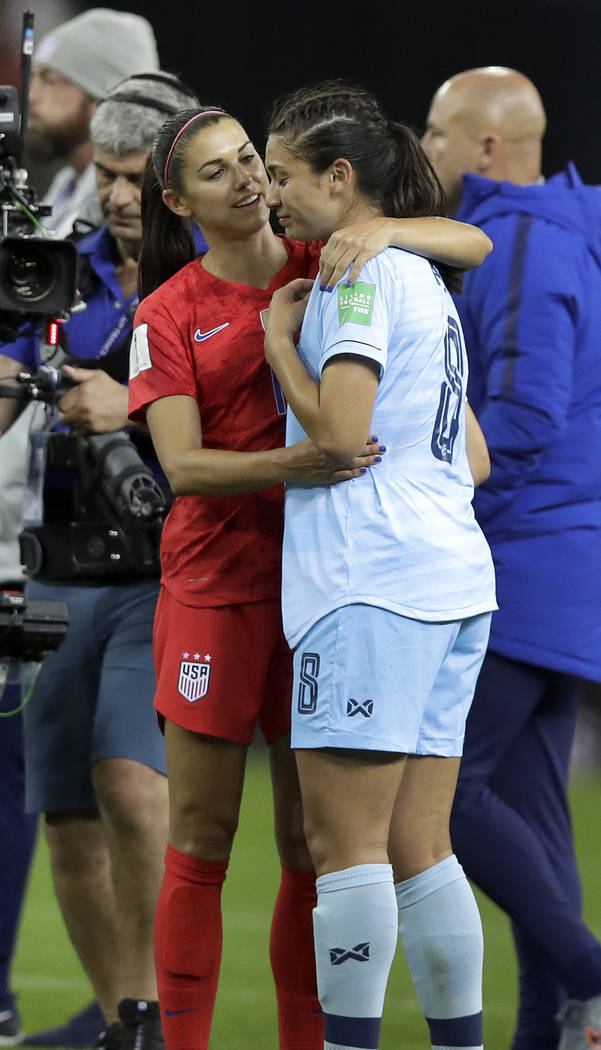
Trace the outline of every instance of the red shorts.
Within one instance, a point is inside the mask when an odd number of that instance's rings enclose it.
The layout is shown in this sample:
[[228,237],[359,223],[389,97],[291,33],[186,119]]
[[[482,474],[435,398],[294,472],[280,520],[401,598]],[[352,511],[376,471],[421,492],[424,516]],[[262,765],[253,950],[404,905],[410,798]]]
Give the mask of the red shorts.
[[154,654],[156,673],[155,707],[160,717],[191,731],[245,744],[250,744],[257,722],[268,744],[289,730],[291,718],[292,656],[282,631],[280,602],[275,600],[206,608],[192,607],[180,603],[163,587],[158,598],[154,626]]

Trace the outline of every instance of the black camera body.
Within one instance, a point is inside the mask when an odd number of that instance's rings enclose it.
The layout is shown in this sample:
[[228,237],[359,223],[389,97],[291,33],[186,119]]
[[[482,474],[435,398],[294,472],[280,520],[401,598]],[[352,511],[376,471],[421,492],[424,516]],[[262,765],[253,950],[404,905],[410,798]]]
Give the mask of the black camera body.
[[43,524],[26,526],[20,537],[21,558],[27,574],[37,579],[58,581],[79,580],[111,582],[157,576],[159,571],[159,544],[167,503],[166,497],[125,430],[97,435],[87,435],[70,432],[54,432],[47,435],[45,480],[43,495]]
[[56,650],[64,639],[68,624],[68,611],[66,603],[62,601],[29,600],[19,590],[4,589],[0,591],[0,660],[10,659],[15,662],[39,662],[48,652]]
[[0,339],[9,340],[16,338],[24,323],[40,321],[45,317],[67,319],[76,296],[77,270],[77,252],[72,242],[47,239],[38,219],[51,214],[51,208],[38,202],[34,191],[28,182],[28,173],[20,165],[24,125],[15,87],[0,85]]
[[[37,479],[37,521],[27,525],[20,537],[21,558],[29,577],[48,581],[113,581],[158,576],[160,564],[159,551],[162,527],[170,499],[155,479],[128,431],[122,430],[101,434],[86,434],[70,431],[52,431],[31,439],[42,441],[43,464]],[[54,405],[67,393],[74,383],[50,365],[42,365],[36,373],[20,372],[14,384],[0,384],[0,394],[26,402],[34,400]],[[149,437],[141,432],[138,438],[150,449]]]

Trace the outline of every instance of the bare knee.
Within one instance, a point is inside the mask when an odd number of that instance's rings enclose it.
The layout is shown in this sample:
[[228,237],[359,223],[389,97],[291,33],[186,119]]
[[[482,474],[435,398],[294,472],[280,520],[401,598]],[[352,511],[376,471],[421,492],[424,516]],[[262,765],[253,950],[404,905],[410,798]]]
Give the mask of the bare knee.
[[307,816],[304,823],[305,836],[311,858],[317,875],[343,870],[356,865],[378,863],[388,863],[387,842],[387,828],[380,826],[375,827],[361,821],[343,826],[323,820],[317,820]]
[[168,795],[166,777],[142,763],[128,759],[104,759],[95,764],[92,771],[92,778],[102,817],[113,832],[120,836],[154,834],[162,829],[166,832],[168,807]]
[[50,853],[51,862],[54,872],[77,877],[85,875],[108,863],[108,850],[105,832],[98,814],[94,810],[89,812],[51,813],[45,815],[44,830]]
[[238,824],[238,813],[216,806],[214,810],[208,809],[205,800],[172,800],[170,807],[169,838],[171,845],[185,853],[205,860],[226,860],[230,856]]
[[169,842],[177,849],[201,859],[214,860],[225,860],[229,857],[237,828],[246,761],[246,746],[222,739],[196,734],[167,721],[165,728],[169,785]]

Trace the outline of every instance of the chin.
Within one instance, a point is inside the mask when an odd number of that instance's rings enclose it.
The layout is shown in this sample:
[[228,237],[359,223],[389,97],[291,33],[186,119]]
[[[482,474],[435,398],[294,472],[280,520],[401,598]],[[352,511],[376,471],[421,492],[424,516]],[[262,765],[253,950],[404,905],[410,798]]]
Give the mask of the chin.
[[287,236],[295,240],[302,241],[309,241],[320,238],[315,236],[306,223],[295,220],[287,224],[285,231]]

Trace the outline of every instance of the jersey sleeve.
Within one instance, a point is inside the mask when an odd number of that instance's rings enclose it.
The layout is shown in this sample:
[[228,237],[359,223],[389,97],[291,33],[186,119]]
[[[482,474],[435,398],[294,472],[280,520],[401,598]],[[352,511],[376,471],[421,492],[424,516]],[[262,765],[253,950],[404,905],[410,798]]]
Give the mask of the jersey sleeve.
[[191,355],[183,342],[181,330],[169,313],[156,304],[143,302],[136,312],[130,350],[129,415],[134,422],[145,422],[146,410],[151,403],[163,397],[178,395],[197,397],[197,388]]
[[0,342],[0,354],[13,359],[25,366],[33,370],[37,368],[39,361],[39,357],[37,350],[40,339],[39,335],[29,334],[27,335],[23,334],[13,341],[9,342]]
[[[526,215],[518,221],[513,239],[497,235],[498,257],[466,282],[472,322],[476,329],[485,384],[484,401],[477,416],[490,450],[493,466],[489,480],[476,493],[474,504],[481,524],[493,520],[514,500],[546,453],[564,437],[574,396],[573,385],[574,360],[577,349],[577,325],[581,308],[580,275],[582,271],[580,238],[567,231],[549,229],[549,224]],[[519,269],[514,265],[519,246]],[[491,236],[495,236],[495,225],[490,223]]]
[[361,279],[349,287],[340,282],[331,294],[321,293],[322,331],[320,366],[320,373],[328,360],[342,354],[352,354],[367,357],[379,364],[381,371],[385,370],[391,334],[396,319],[402,290],[384,254],[370,260],[361,272]]

